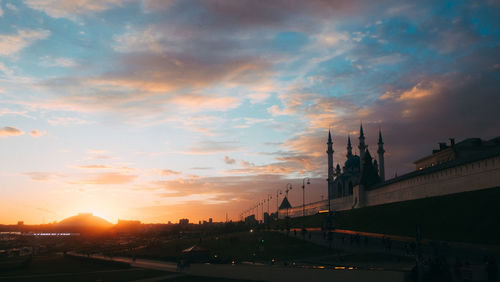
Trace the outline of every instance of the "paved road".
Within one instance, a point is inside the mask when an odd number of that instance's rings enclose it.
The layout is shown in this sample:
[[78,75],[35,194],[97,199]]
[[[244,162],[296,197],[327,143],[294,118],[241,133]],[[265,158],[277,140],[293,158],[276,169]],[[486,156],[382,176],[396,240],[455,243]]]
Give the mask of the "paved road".
[[[356,281],[377,282],[393,281],[395,282],[404,281],[405,273],[398,271],[377,271],[358,269],[340,269],[320,267],[289,267],[273,265],[253,264],[239,264],[235,265],[221,264],[191,264],[190,268],[184,269],[182,273],[199,276],[252,280],[263,281],[274,281],[278,282],[285,281],[349,281],[358,282]],[[131,258],[121,257],[110,257],[99,255],[92,255],[88,257],[97,259],[118,261],[123,262],[130,263],[131,266],[136,267],[168,271],[177,271],[176,263],[161,261],[138,259],[134,262]],[[87,255],[70,252],[67,254],[87,257]]]
[[189,274],[213,277],[220,277],[238,279],[269,281],[277,282],[304,281],[349,281],[356,282],[360,281],[371,282],[380,282],[393,281],[395,282],[404,281],[405,273],[401,272],[393,271],[350,270],[308,268],[290,267],[263,265],[251,265],[247,264],[227,265],[192,264],[189,270],[184,271]]
[[109,260],[128,263],[133,267],[152,269],[158,270],[169,271],[177,271],[177,264],[172,262],[168,262],[155,260],[141,259],[136,259],[135,262],[132,258],[126,257],[112,257],[96,254],[91,255],[81,254],[73,252],[68,252],[69,255],[105,260]]
[[[415,238],[361,232],[346,230],[336,230],[331,241],[331,247],[340,250],[344,250],[348,253],[368,253],[372,252],[383,253],[408,257],[413,259],[416,256],[409,245]],[[485,255],[500,256],[500,250],[499,246],[492,246],[458,243],[423,240],[422,249],[424,260],[438,256],[443,256],[447,258],[450,265],[454,264],[458,257],[462,263],[467,261],[471,263],[471,270],[474,281],[482,281],[485,277],[485,264],[483,260]],[[301,232],[301,229],[292,229],[288,235],[309,241],[315,244],[326,246],[330,246],[330,242],[321,230],[314,228],[308,230],[305,234]],[[407,271],[411,269],[413,263],[408,264],[388,263],[373,263],[386,269],[398,270],[398,269]],[[385,238],[385,243],[389,237],[391,246],[389,249],[382,239]],[[287,234],[286,230],[280,232]],[[361,266],[364,264],[356,264]]]
[[[332,247],[339,249],[344,249],[350,252],[384,252],[402,256],[415,257],[414,252],[410,246],[415,239],[410,237],[354,231],[350,230],[335,230],[332,242]],[[500,256],[500,246],[485,245],[438,241],[422,240],[422,252],[424,256],[443,255],[452,258],[459,257],[463,260],[468,260],[479,263],[482,262],[484,255]],[[325,246],[329,246],[330,243],[327,238],[319,228],[309,228],[305,236],[302,236],[301,229],[292,229],[288,235],[308,240],[316,244]],[[382,239],[385,238],[385,242],[390,241],[390,247],[389,249]],[[355,240],[357,233],[359,236],[359,240]]]

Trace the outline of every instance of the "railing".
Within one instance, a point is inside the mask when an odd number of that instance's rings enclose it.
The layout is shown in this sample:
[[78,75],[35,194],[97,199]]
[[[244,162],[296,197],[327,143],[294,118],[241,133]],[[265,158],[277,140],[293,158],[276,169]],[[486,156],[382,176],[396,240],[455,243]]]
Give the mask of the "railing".
[[[316,202],[315,202],[308,204],[306,204],[304,209],[305,211],[305,216],[317,214],[320,211],[324,210],[328,210],[328,200],[324,200]],[[291,208],[279,210],[279,218],[284,218],[288,215],[290,217],[298,217],[303,216],[303,207],[302,205]]]

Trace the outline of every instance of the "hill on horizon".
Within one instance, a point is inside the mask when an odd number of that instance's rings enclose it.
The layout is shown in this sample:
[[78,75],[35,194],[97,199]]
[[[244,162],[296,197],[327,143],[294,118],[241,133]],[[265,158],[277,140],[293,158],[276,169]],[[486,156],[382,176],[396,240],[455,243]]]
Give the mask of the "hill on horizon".
[[113,226],[113,224],[102,218],[95,216],[91,213],[82,213],[62,220],[56,225],[63,227],[69,227],[90,228],[108,228]]

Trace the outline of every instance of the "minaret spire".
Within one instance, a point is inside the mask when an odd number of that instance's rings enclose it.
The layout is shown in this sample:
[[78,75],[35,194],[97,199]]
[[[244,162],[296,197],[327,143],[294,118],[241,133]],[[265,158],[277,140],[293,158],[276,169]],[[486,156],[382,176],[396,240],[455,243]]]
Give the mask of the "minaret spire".
[[379,169],[380,177],[382,181],[385,181],[385,174],[384,155],[385,151],[383,147],[384,142],[383,144],[382,136],[380,128],[379,127],[379,132],[378,149],[377,154],[378,152],[379,162]]
[[348,134],[347,149],[347,153],[346,157],[349,159],[352,155],[352,147],[350,137]]
[[333,154],[334,152],[332,144],[333,145],[330,129],[328,135],[327,150],[326,152],[328,156],[328,180],[327,178],[328,184],[328,200],[330,200],[332,195],[334,179],[334,175]]
[[363,162],[365,155],[367,147],[365,143],[365,139],[363,129],[362,122],[360,126],[359,147],[358,145],[360,156],[360,172],[362,176],[363,170]]

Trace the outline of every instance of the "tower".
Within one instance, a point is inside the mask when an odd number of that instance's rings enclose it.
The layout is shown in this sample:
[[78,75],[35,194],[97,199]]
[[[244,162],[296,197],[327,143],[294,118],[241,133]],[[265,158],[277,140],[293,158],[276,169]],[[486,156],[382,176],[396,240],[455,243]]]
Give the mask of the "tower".
[[347,150],[347,154],[346,156],[348,160],[352,155],[352,147],[350,137],[348,134]]
[[385,174],[384,159],[384,155],[385,151],[383,147],[383,143],[384,145],[382,138],[381,131],[379,128],[379,134],[378,147],[377,154],[378,152],[379,164],[379,172],[381,181],[385,181]]
[[360,170],[361,176],[363,173],[363,163],[367,147],[365,143],[365,139],[362,125],[361,123],[360,127],[359,146],[358,146],[360,154]]
[[332,197],[331,192],[333,188],[334,178],[333,180],[334,174],[333,155],[334,151],[332,145],[333,145],[330,130],[329,131],[328,136],[327,149],[326,153],[328,154],[328,180],[327,178],[328,184],[328,197],[330,201],[331,195]]

